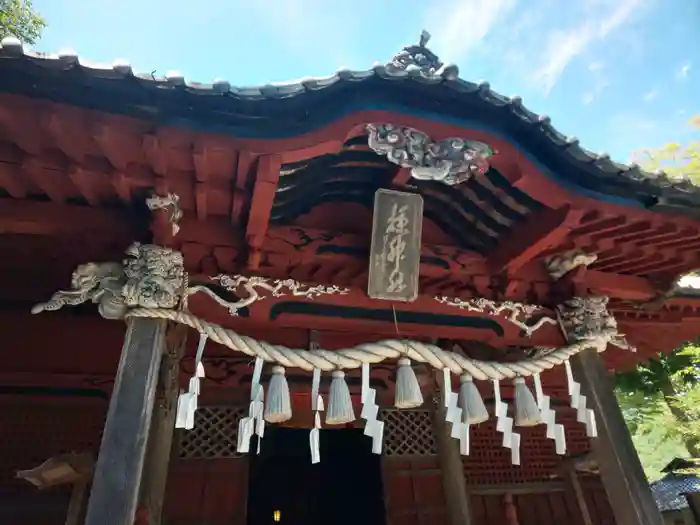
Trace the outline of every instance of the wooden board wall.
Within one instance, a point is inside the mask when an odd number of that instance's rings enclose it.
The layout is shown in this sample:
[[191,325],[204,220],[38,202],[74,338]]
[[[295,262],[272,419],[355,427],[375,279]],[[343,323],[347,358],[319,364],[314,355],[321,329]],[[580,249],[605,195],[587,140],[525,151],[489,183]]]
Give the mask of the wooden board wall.
[[246,525],[248,461],[245,457],[219,460],[176,460],[171,465],[168,482],[164,514],[167,525]]
[[[468,489],[474,525],[507,525],[505,501],[506,494],[512,494],[519,525],[585,525],[574,494],[563,482],[506,483],[490,485],[469,485]],[[387,518],[387,525],[448,525],[446,505],[437,457],[385,458],[382,470]],[[584,492],[593,525],[614,525],[615,521],[605,490],[596,478],[583,483]]]
[[[52,456],[68,452],[97,452],[108,399],[99,396],[91,397],[89,392],[55,392],[38,395],[0,395],[0,480],[0,497],[6,504],[2,522],[20,525],[61,525],[67,504],[67,492],[59,490],[41,492],[13,478],[16,470],[35,466]],[[245,525],[247,496],[248,462],[246,458],[224,459],[175,459],[171,465],[165,511],[166,525]],[[436,456],[395,456],[383,458],[382,469],[387,525],[447,525],[447,515],[441,479]],[[514,476],[513,482],[487,485],[470,483],[469,490],[474,491],[470,496],[475,522],[480,525],[500,525],[505,523],[504,494],[514,488],[517,492],[514,497],[520,525],[583,525],[574,497],[562,488],[546,492],[547,481],[529,482]],[[593,525],[613,525],[614,521],[607,497],[600,483],[587,483],[584,488]],[[474,473],[466,460],[465,473],[468,480]]]

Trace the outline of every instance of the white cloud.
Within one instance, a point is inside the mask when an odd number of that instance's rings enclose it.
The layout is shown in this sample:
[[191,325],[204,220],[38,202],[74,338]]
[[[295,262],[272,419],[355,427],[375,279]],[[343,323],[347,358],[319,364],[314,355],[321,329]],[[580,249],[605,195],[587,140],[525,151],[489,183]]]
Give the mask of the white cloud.
[[644,102],[648,103],[652,101],[657,98],[659,94],[657,89],[653,89],[644,94],[642,98]]
[[684,63],[679,69],[676,74],[676,79],[678,80],[682,80],[686,78],[692,66],[691,62],[687,61],[689,62]]
[[604,66],[603,62],[597,61],[593,62],[591,62],[588,66],[588,70],[592,72],[594,71],[598,71],[602,70]]
[[616,30],[628,22],[635,12],[643,6],[645,0],[617,0],[613,2],[589,1],[579,24],[566,29],[557,29],[550,32],[547,38],[547,44],[540,63],[533,75],[533,79],[546,95],[554,87],[565,70],[574,59],[585,53],[592,44],[606,39],[610,33]]
[[516,6],[518,0],[445,0],[437,2],[435,2],[430,9],[427,17],[426,28],[440,28],[434,31],[431,47],[439,52],[442,59],[448,61],[456,61],[464,56],[476,46],[497,26],[504,23],[505,18]]

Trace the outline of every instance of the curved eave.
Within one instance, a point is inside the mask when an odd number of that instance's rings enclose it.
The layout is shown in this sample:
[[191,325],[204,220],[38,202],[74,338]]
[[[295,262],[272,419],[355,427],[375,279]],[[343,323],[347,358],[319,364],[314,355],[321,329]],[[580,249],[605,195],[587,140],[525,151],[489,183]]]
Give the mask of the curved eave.
[[75,55],[55,56],[23,53],[18,47],[0,47],[0,91],[137,118],[165,126],[186,128],[244,139],[281,140],[312,133],[350,115],[367,111],[382,111],[481,131],[505,141],[534,164],[543,174],[567,189],[601,200],[659,211],[669,210],[696,216],[700,198],[700,190],[687,181],[672,181],[665,175],[646,172],[635,166],[620,164],[586,150],[554,129],[548,119],[527,110],[519,99],[510,99],[491,91],[487,84],[474,84],[463,80],[438,77],[427,79],[416,73],[389,73],[383,65],[367,71],[343,71],[326,78],[309,79],[291,83],[246,88],[234,87],[222,81],[211,84],[188,83],[180,76],[172,74],[165,78],[136,74],[126,65],[105,66],[82,63]]

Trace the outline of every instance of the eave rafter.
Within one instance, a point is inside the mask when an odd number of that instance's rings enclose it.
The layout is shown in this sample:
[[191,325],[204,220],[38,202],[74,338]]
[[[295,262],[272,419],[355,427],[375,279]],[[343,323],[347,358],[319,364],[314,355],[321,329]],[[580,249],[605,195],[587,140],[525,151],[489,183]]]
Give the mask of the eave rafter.
[[247,266],[253,270],[258,268],[261,261],[263,244],[269,225],[271,211],[279,179],[282,160],[279,155],[263,155],[258,158],[254,184],[245,236],[248,250]]
[[[259,272],[274,278],[288,277],[287,270],[292,269],[292,279],[362,288],[366,281],[366,261],[369,245],[368,238],[358,235],[293,227],[268,227],[264,232],[257,230],[263,237],[263,250],[258,253],[266,264]],[[68,238],[131,239],[139,237],[126,210],[109,210],[85,206],[74,206],[4,199],[0,208],[0,232],[4,234],[20,234]],[[492,287],[498,276],[494,274],[487,259],[477,254],[450,246],[425,245],[421,256],[422,294],[448,294],[463,297],[478,296],[496,299]],[[247,252],[247,244],[242,243],[236,227],[227,220],[210,218],[207,222],[198,221],[191,215],[184,215],[174,246],[184,252],[186,265],[191,274],[242,273],[249,271],[239,261]],[[660,292],[657,285],[644,278],[610,273],[588,269],[578,285],[592,293],[629,301],[647,301],[658,296]],[[522,268],[516,280],[545,302],[555,288],[543,265],[529,265]],[[501,299],[526,300],[525,296],[514,294]],[[671,298],[668,303],[689,302],[680,298]],[[433,288],[430,283],[444,283],[444,288]]]
[[557,209],[546,208],[538,212],[532,213],[526,222],[511,229],[508,234],[499,240],[499,246],[488,255],[488,264],[494,273],[506,273],[512,276],[526,264],[536,258],[544,252],[555,248],[564,241],[575,226],[579,224],[584,212],[565,206]]

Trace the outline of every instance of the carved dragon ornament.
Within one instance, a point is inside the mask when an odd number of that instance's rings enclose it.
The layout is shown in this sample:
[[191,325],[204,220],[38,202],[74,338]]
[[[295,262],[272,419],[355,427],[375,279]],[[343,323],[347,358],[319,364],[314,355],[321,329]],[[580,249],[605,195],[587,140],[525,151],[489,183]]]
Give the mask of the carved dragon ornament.
[[585,342],[594,347],[600,352],[604,351],[609,344],[631,351],[635,351],[634,347],[628,344],[624,335],[619,333],[617,323],[613,315],[607,309],[609,298],[604,296],[590,296],[585,298],[577,297],[571,298],[557,307],[560,324],[565,335],[570,343]]
[[183,257],[181,253],[171,249],[149,244],[134,243],[126,251],[127,258],[122,262],[89,263],[79,266],[72,275],[70,289],[58,291],[46,302],[35,305],[32,309],[32,313],[57,310],[64,306],[75,306],[89,301],[97,304],[100,315],[107,319],[123,319],[131,308],[154,308],[173,309],[179,306],[186,288],[186,277]]
[[550,257],[544,261],[546,269],[552,279],[556,280],[560,279],[570,272],[582,266],[587,267],[597,261],[597,254],[584,252],[580,250],[572,250]]

